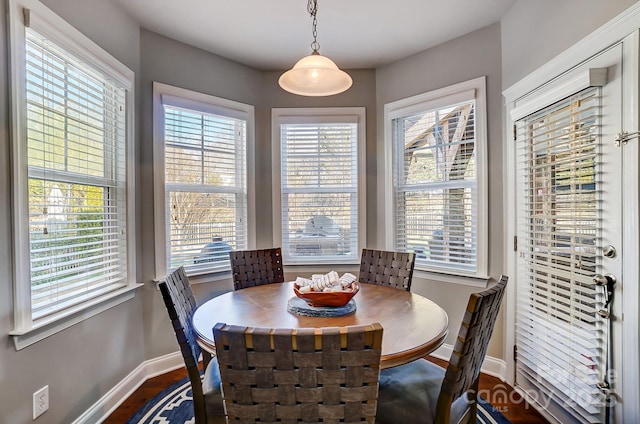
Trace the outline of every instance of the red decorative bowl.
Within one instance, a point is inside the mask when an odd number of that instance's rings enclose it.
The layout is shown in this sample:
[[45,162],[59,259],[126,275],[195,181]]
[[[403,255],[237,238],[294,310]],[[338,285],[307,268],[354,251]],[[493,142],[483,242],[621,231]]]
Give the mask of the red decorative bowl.
[[351,291],[335,292],[319,292],[315,291],[305,292],[300,292],[298,287],[295,283],[293,284],[295,295],[306,301],[310,306],[331,307],[337,307],[346,305],[359,290],[360,287],[358,282],[354,282],[351,286]]

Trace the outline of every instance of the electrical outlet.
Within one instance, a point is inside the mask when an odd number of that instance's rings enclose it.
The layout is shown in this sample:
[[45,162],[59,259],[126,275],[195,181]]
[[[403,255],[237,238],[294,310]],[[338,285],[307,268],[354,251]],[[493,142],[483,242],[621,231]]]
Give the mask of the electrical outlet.
[[34,420],[44,413],[44,412],[48,410],[49,406],[49,389],[48,385],[33,393],[33,418]]

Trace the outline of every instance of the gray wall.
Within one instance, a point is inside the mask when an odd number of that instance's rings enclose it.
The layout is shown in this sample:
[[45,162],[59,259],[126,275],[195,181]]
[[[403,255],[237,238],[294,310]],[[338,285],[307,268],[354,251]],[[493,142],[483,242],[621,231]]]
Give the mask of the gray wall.
[[[232,61],[214,55],[146,30],[140,30],[141,71],[139,75],[140,87],[138,94],[141,99],[141,107],[138,122],[141,135],[139,144],[140,152],[138,166],[139,175],[138,194],[141,204],[145,206],[141,209],[142,218],[138,223],[142,235],[139,241],[142,251],[139,263],[142,282],[148,282],[156,278],[154,252],[155,245],[154,228],[154,209],[148,205],[154,205],[153,188],[153,81],[159,82],[256,106],[256,111],[263,100],[262,89],[262,74],[258,71]],[[146,284],[142,298],[145,331],[144,333],[145,359],[153,358],[176,351],[177,344],[173,333],[167,322],[167,313],[159,293],[153,284]],[[200,284],[194,287],[194,292],[200,302],[232,288],[230,280],[223,280],[210,284]]]
[[[137,128],[137,252],[138,280],[147,283],[133,299],[22,350],[17,353],[8,334],[13,325],[13,278],[11,252],[11,189],[8,122],[9,116],[7,45],[5,19],[0,20],[0,68],[0,165],[0,267],[3,271],[0,282],[0,335],[3,341],[0,353],[0,423],[31,423],[32,393],[48,383],[50,390],[50,410],[38,419],[38,423],[67,423],[77,418],[145,360],[176,351],[177,347],[158,293],[150,281],[155,275],[153,222],[152,111],[152,80],[254,105],[256,109],[256,200],[259,205],[257,247],[271,246],[271,187],[270,108],[275,107],[363,106],[367,108],[367,234],[369,246],[382,248],[378,230],[384,226],[378,172],[382,157],[383,104],[487,74],[490,202],[490,273],[495,279],[502,271],[502,211],[501,88],[510,85],[602,24],[633,2],[628,0],[562,0],[519,1],[500,24],[493,25],[377,70],[349,70],[354,79],[354,87],[346,93],[328,98],[303,98],[283,92],[277,86],[278,72],[261,72],[138,28],[137,23],[108,0],[42,0],[52,9],[136,72]],[[417,279],[413,283],[416,291],[432,298],[446,309],[450,316],[452,334],[446,341],[452,343],[468,295],[473,288]],[[229,280],[194,287],[200,302],[231,287]],[[503,327],[499,324],[489,350],[490,356],[503,357]],[[5,11],[5,3],[0,0],[0,13]],[[520,50],[531,50],[523,56]]]
[[502,70],[503,88],[509,87],[595,30],[635,3],[635,0],[519,0],[502,19]]
[[[328,98],[306,98],[285,93],[276,84],[280,73],[258,71],[146,30],[141,30],[141,85],[142,109],[140,115],[141,136],[140,175],[140,193],[142,205],[153,205],[152,85],[154,81],[254,105],[256,118],[255,146],[256,150],[256,204],[260,206],[256,216],[257,248],[272,247],[271,180],[271,107],[282,107],[365,106],[367,110],[368,125],[368,142],[375,145],[375,86],[374,71],[361,70],[350,72],[354,80],[354,87],[346,93]],[[152,358],[175,351],[175,338],[166,326],[166,310],[153,285],[147,285],[144,301],[144,311],[146,358]],[[142,282],[155,278],[153,212],[152,208],[145,208],[143,220],[139,224],[142,228]],[[194,285],[194,292],[199,303],[232,288],[230,279]],[[375,210],[375,197],[371,204]]]
[[[78,324],[20,351],[16,351],[8,334],[13,328],[13,279],[11,250],[10,145],[8,130],[9,113],[6,20],[0,19],[1,42],[0,47],[0,141],[0,267],[2,274],[0,286],[0,335],[2,342],[0,349],[0,423],[32,423],[32,393],[49,384],[50,408],[37,422],[42,423],[69,423],[83,413],[107,392],[123,379],[144,360],[142,300],[140,296]],[[71,0],[45,0],[43,2],[137,73],[140,67],[139,54],[139,29],[137,23],[121,10],[105,0],[82,2]],[[7,6],[2,0],[0,7],[4,18]]]
[[[487,125],[489,205],[489,275],[495,279],[499,278],[503,270],[502,185],[501,57],[500,50],[500,24],[494,24],[379,69],[376,74],[378,111],[377,115],[378,141],[378,152],[382,152],[383,146],[384,104],[486,75],[488,125]],[[445,342],[453,345],[469,294],[478,288],[426,280],[414,277],[412,291],[426,296],[442,306],[448,312],[450,323],[450,333]],[[500,321],[495,330],[489,349],[488,354],[500,358],[504,357],[503,350],[503,328]],[[379,190],[384,186],[382,176],[378,178],[379,196],[383,196]],[[378,222],[378,228],[384,228],[382,217]],[[382,160],[382,154],[378,153],[378,158]],[[378,162],[381,170],[383,165]]]

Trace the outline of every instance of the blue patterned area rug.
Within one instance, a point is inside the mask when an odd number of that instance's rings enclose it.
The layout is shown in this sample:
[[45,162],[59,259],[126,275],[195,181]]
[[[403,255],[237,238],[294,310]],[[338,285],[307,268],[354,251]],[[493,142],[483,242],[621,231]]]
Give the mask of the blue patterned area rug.
[[[185,378],[180,381],[173,384],[151,399],[128,420],[126,424],[195,424],[193,411],[191,386],[188,378]],[[483,399],[479,397],[478,412],[478,424],[509,424],[508,420],[490,404]]]

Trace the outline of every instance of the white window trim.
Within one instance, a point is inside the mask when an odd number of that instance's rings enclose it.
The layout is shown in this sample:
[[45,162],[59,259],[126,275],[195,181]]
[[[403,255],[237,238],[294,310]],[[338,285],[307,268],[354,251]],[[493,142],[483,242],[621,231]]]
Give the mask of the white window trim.
[[[337,108],[272,108],[272,174],[273,222],[272,226],[274,246],[282,246],[282,233],[281,160],[281,138],[280,125],[284,123],[308,123],[311,117],[316,122],[322,121],[329,122],[356,122],[358,127],[358,143],[357,147],[358,167],[358,238],[356,260],[342,261],[338,264],[360,264],[360,252],[366,244],[366,111],[364,107],[339,107]],[[336,264],[335,260],[313,258],[308,264],[298,261],[289,265],[303,265],[301,272],[306,272],[308,266],[312,268],[322,264],[330,265]]]
[[466,100],[475,99],[476,146],[477,174],[477,269],[473,274],[458,270],[439,269],[435,270],[416,268],[414,272],[415,277],[484,288],[489,278],[488,273],[488,180],[487,135],[486,79],[485,76],[392,102],[384,105],[384,183],[385,249],[394,250],[396,208],[393,178],[393,138],[392,120],[398,118],[429,109],[447,106]]
[[[237,118],[246,120],[247,124],[246,146],[247,202],[247,227],[248,237],[247,244],[249,249],[255,248],[256,233],[255,216],[255,129],[254,106],[153,81],[153,142],[154,186],[154,223],[155,245],[155,279],[159,280],[165,277],[168,271],[167,266],[165,209],[164,148],[165,132],[163,98],[170,98],[172,104],[216,114],[232,115]],[[230,276],[230,270],[195,276],[192,280],[193,284],[215,281]]]
[[[12,237],[14,245],[14,329],[10,332],[17,350],[21,349],[132,298],[135,294],[135,289],[143,285],[136,283],[135,173],[134,112],[135,107],[134,92],[135,73],[37,0],[9,0],[9,12],[11,116],[13,146],[12,150],[13,178],[14,232]],[[30,25],[55,40],[57,44],[111,77],[126,90],[127,120],[126,136],[127,140],[127,245],[128,278],[127,286],[86,302],[35,321],[31,317],[31,297],[29,265],[29,240],[19,235],[28,233],[28,221],[23,217],[28,216],[26,149],[26,143],[21,143],[26,134],[25,61],[25,19],[29,20]]]
[[[516,234],[516,148],[511,135],[515,120],[511,112],[522,103],[522,98],[615,44],[623,41],[623,74],[629,75],[629,87],[622,87],[627,98],[624,104],[633,106],[623,108],[623,130],[632,133],[638,130],[639,81],[638,54],[640,47],[640,3],[636,3],[568,49],[503,91],[506,118],[503,141],[504,173],[503,205],[505,209],[504,230],[504,266],[509,276],[516,277],[517,258],[513,248],[513,241]],[[625,293],[622,307],[624,316],[622,333],[624,374],[630,377],[622,380],[622,398],[628,400],[622,404],[624,418],[634,419],[640,415],[640,405],[633,400],[640,398],[640,388],[636,381],[639,374],[640,352],[637,334],[637,326],[640,321],[638,277],[640,270],[636,257],[640,251],[640,241],[633,231],[630,237],[624,237],[622,249],[632,260],[624,260],[623,275],[630,279],[625,285]],[[640,196],[637,185],[640,172],[637,166],[640,150],[637,142],[630,142],[625,147],[625,153],[623,157],[624,181],[635,182],[636,186],[625,192],[624,222],[636,230],[640,214]],[[505,335],[504,356],[506,364],[507,383],[514,385],[515,365],[512,348],[515,344],[516,281],[511,281],[505,293]]]

